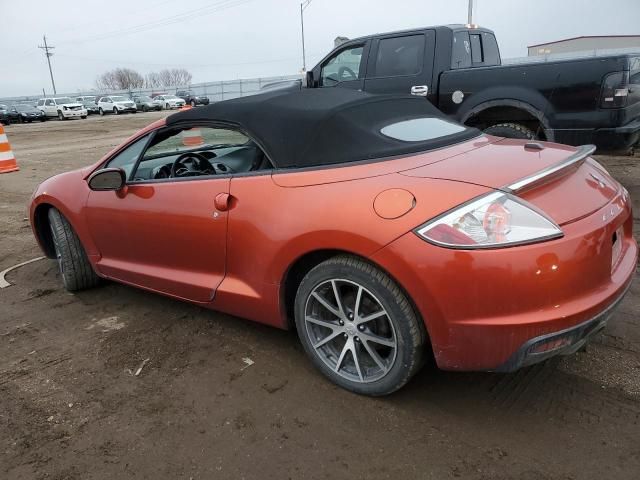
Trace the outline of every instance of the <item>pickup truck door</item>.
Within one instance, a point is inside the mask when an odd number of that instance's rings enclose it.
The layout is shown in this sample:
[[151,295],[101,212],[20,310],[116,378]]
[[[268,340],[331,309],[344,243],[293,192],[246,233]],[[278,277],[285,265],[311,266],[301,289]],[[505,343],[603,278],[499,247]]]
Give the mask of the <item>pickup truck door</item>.
[[364,90],[371,93],[386,93],[409,94],[424,96],[432,102],[437,98],[435,85],[432,80],[436,32],[432,30],[427,30],[423,32],[406,34],[394,34],[377,38],[372,42],[364,86]]
[[321,64],[314,69],[314,78],[317,78],[317,87],[334,87],[349,88],[357,90],[362,90],[364,86],[364,79],[367,67],[367,59],[369,54],[370,40],[365,41],[345,44],[342,48],[336,50],[321,62]]

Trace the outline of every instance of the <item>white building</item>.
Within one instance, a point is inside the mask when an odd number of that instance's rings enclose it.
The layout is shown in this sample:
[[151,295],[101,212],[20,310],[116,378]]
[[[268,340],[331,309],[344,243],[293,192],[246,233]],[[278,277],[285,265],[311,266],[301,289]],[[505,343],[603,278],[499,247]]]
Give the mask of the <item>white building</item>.
[[640,35],[619,35],[615,36],[584,36],[555,41],[541,44],[528,46],[528,55],[533,56],[559,54],[577,52],[605,50],[632,49],[636,49],[640,52]]

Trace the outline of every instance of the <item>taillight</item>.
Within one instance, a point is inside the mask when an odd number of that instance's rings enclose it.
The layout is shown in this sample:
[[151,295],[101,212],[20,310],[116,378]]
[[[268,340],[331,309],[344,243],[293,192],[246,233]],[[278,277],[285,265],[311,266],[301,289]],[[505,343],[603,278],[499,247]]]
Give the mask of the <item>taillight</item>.
[[615,72],[610,74],[609,74],[604,78],[601,95],[601,108],[620,108],[626,106],[628,97],[630,92],[629,87],[629,72]]

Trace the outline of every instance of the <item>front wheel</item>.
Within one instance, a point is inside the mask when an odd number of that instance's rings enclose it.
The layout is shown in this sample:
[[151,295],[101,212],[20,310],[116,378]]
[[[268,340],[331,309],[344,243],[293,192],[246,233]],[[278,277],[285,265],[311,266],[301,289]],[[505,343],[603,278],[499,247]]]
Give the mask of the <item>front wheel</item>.
[[104,116],[104,114],[105,114],[103,109],[102,108],[101,106],[99,109],[99,114],[100,116]]
[[58,118],[60,121],[64,121],[66,119],[63,114],[62,111],[58,111]]
[[191,100],[190,104],[194,109],[196,106],[196,102],[195,100]]
[[148,111],[148,107],[145,105],[143,105],[142,110],[143,112],[147,112]]
[[88,117],[85,115],[80,117],[82,118],[80,119],[85,119]]
[[346,389],[356,393],[377,396],[389,394],[404,386],[422,365],[426,333],[409,300],[399,287],[388,275],[369,263],[352,256],[338,256],[321,263],[310,271],[301,282],[295,300],[295,318],[298,334],[307,354],[318,369],[333,382]]
[[119,110],[115,107],[113,109],[113,113],[114,115],[118,115],[119,114]]
[[64,286],[69,291],[76,291],[96,286],[99,282],[99,278],[94,271],[88,259],[80,240],[70,224],[64,216],[56,208],[51,208],[48,213],[49,220],[54,246],[55,252]]

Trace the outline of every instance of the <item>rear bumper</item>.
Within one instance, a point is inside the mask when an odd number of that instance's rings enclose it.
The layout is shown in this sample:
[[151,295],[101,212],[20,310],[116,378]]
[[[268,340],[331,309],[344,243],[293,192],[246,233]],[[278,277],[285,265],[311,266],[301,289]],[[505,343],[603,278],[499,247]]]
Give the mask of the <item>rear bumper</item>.
[[594,132],[594,142],[599,148],[609,150],[616,150],[627,149],[632,147],[640,142],[640,118],[639,118],[624,126],[613,128],[605,128],[599,129]]
[[623,299],[631,286],[630,281],[622,294],[611,304],[593,318],[576,326],[557,332],[533,338],[524,343],[512,356],[507,362],[495,369],[499,372],[512,372],[523,367],[539,363],[555,356],[571,355],[580,349],[593,337],[605,328],[613,312]]
[[[629,199],[621,192],[614,200],[588,217],[562,226],[565,237],[541,243],[495,250],[453,250],[429,244],[411,233],[401,237],[373,255],[372,259],[399,282],[412,299],[424,321],[438,367],[447,370],[478,370],[499,371],[512,370],[555,355],[571,353],[601,328],[613,309],[631,283],[637,265],[638,248],[632,233],[633,221]],[[612,266],[612,237],[621,226],[624,230],[620,256]],[[570,341],[547,345],[549,352],[539,347],[542,340],[556,338]]]

